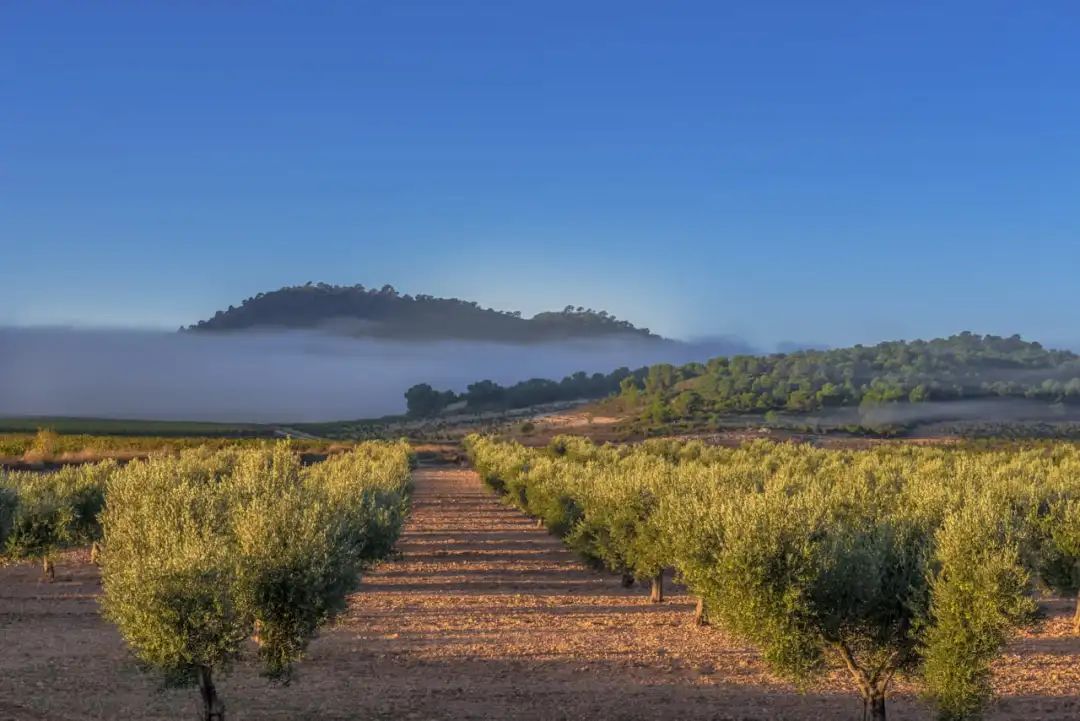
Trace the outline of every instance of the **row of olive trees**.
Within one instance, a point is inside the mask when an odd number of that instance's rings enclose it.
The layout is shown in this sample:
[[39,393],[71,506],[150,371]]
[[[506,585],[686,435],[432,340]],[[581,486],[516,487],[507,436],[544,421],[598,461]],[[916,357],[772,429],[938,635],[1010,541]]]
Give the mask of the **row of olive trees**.
[[36,558],[41,561],[44,578],[51,581],[55,576],[54,555],[64,548],[89,545],[100,537],[99,514],[103,507],[106,481],[118,468],[114,460],[100,463],[65,467],[53,473],[19,472],[0,472],[0,548],[5,557],[13,559]]
[[[105,496],[108,479],[120,468],[116,461],[108,460],[96,463],[66,465],[55,471],[40,472],[0,470],[0,554],[11,561],[35,558],[41,563],[44,581],[55,580],[55,556],[65,549],[91,546],[91,559],[97,562],[101,535],[100,514],[105,504]],[[240,452],[240,447],[213,448],[209,446],[198,446],[186,452],[189,463],[196,460],[219,473],[234,466]],[[35,441],[35,447],[43,446],[42,438],[55,439],[55,434],[50,431],[40,431]]]
[[758,645],[771,668],[802,682],[834,663],[847,669],[871,716],[884,719],[886,693],[895,674],[917,676],[943,719],[977,718],[990,696],[990,664],[1014,630],[1034,618],[1036,585],[1076,591],[1080,552],[1080,451],[1071,446],[991,451],[985,450],[897,447],[860,451],[821,450],[803,446],[754,443],[735,450],[657,441],[634,447],[597,447],[581,439],[560,438],[544,452],[474,436],[466,442],[477,469],[486,480],[592,560],[622,574],[658,578],[671,567],[700,599],[708,618]]
[[225,718],[214,679],[240,658],[247,639],[254,639],[265,676],[288,683],[294,666],[320,627],[342,610],[363,569],[389,552],[401,528],[408,502],[409,451],[405,443],[363,443],[351,452],[305,468],[285,442],[226,455],[192,452],[131,463],[109,477],[102,517],[104,610],[143,664],[161,673],[169,684],[199,686],[205,720]]

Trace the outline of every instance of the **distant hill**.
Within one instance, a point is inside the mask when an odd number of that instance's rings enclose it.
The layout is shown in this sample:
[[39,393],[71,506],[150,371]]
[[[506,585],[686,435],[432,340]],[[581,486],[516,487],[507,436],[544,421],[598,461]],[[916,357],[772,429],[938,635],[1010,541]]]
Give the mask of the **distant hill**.
[[483,308],[474,302],[429,296],[400,294],[390,285],[377,289],[366,289],[362,286],[338,286],[311,283],[259,294],[184,329],[190,332],[280,328],[299,329],[325,329],[345,335],[419,340],[467,340],[523,343],[572,339],[624,337],[652,341],[664,340],[645,328],[638,328],[603,311],[568,306],[562,311],[540,313],[531,318],[523,318],[520,313]]

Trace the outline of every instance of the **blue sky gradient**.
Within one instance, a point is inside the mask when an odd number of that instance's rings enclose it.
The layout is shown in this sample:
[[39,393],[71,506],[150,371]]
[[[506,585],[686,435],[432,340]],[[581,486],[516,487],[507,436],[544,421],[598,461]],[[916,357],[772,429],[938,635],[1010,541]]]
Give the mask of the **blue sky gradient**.
[[671,337],[737,334],[762,345],[787,340],[841,344],[976,330],[1075,344],[1080,234],[1080,11],[1072,2],[989,2],[936,3],[796,2],[696,3],[375,2],[365,3],[5,3],[0,15],[0,323],[176,328],[262,290],[308,281],[396,285],[402,291],[461,297],[529,314],[570,304],[602,308]]

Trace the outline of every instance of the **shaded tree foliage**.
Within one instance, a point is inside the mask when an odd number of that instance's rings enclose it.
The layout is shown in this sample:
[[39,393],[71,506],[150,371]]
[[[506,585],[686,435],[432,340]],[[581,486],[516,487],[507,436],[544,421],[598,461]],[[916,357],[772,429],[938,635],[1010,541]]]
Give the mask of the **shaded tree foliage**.
[[452,391],[436,391],[429,384],[423,383],[412,387],[405,393],[409,414],[420,417],[434,415],[456,401],[465,401],[467,408],[473,411],[513,409],[560,401],[603,398],[618,393],[623,383],[634,382],[635,377],[644,377],[646,369],[631,372],[628,368],[622,367],[608,374],[578,372],[557,381],[534,378],[505,387],[490,380],[483,380],[469,385],[464,393],[456,394]]
[[449,405],[457,400],[457,395],[452,391],[437,392],[428,384],[422,383],[410,387],[405,393],[406,402],[408,415],[416,417],[430,417],[436,415]]

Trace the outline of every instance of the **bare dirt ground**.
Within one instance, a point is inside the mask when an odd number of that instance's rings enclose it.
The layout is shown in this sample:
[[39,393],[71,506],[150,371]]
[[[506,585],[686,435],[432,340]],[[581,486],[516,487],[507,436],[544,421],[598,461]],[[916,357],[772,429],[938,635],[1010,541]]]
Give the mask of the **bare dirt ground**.
[[[313,644],[293,686],[268,686],[247,663],[220,682],[230,720],[433,719],[859,719],[862,707],[840,673],[804,694],[765,672],[756,654],[714,628],[700,629],[691,624],[692,600],[676,590],[663,605],[647,604],[645,588],[623,589],[616,578],[584,568],[557,540],[491,495],[472,471],[444,466],[417,471],[414,511],[399,546],[401,557],[368,575],[345,616]],[[197,709],[194,690],[161,690],[153,679],[140,673],[114,629],[97,614],[97,571],[79,554],[59,565],[57,583],[41,584],[35,567],[0,568],[0,720],[194,719]],[[998,695],[990,719],[1068,719],[1080,717],[1080,640],[1069,635],[1071,603],[1051,602],[1045,626],[1013,643],[996,670]],[[891,719],[927,719],[928,712],[909,687],[899,686],[889,708]]]

